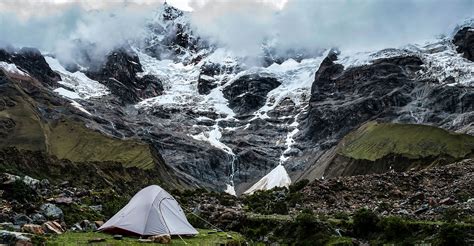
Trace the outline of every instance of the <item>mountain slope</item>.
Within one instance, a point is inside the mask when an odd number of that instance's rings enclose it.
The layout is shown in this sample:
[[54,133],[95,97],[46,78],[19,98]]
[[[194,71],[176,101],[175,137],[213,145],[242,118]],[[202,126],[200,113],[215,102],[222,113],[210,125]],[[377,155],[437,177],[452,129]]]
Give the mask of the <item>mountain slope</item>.
[[419,169],[448,164],[474,156],[474,136],[450,132],[436,127],[424,125],[368,122],[345,136],[341,141],[324,155],[302,178],[314,179],[375,173],[382,173],[392,171],[407,171],[411,169]]

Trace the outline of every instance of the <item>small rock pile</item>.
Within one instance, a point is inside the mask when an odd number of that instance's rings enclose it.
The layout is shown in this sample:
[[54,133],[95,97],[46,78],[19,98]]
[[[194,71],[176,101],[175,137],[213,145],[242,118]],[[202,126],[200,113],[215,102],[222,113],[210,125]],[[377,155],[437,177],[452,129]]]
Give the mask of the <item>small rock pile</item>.
[[[69,187],[68,182],[64,182],[56,186],[51,185],[47,179],[39,180],[26,176],[22,177],[6,173],[0,174],[0,181],[1,187],[0,192],[1,196],[0,205],[0,243],[9,244],[20,243],[23,245],[31,245],[31,238],[35,235],[39,236],[47,234],[61,234],[69,228],[64,219],[65,215],[60,206],[80,202],[80,198],[91,192],[83,189]],[[100,221],[91,222],[87,220],[84,220],[71,226],[70,229],[78,231],[90,231],[95,230],[104,223]],[[90,207],[90,209],[98,211],[102,209],[100,205]]]

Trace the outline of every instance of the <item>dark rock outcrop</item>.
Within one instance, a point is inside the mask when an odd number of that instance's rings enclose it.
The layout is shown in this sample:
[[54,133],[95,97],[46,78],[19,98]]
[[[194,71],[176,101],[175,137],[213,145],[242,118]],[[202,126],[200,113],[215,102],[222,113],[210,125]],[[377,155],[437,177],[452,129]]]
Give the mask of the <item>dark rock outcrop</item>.
[[119,49],[110,53],[107,57],[105,64],[97,71],[88,73],[88,76],[100,82],[108,87],[112,93],[121,99],[124,103],[135,103],[143,99],[160,95],[163,91],[163,86],[160,80],[154,76],[150,75],[146,75],[140,78],[137,74],[143,71],[139,58],[133,51],[123,49]]
[[414,87],[414,73],[421,69],[422,61],[416,57],[396,57],[376,60],[370,65],[352,68],[345,70],[342,65],[334,63],[337,58],[335,54],[330,54],[322,63],[317,73],[311,90],[310,109],[307,121],[309,125],[306,137],[316,142],[326,139],[338,139],[360,124],[375,117],[381,117],[385,114],[389,114],[396,108],[406,106],[411,100],[409,95]]
[[22,70],[39,81],[49,86],[55,86],[57,81],[61,80],[60,76],[50,68],[45,59],[42,55],[39,50],[32,48],[23,48],[19,50],[9,49],[0,49],[0,61],[2,61],[15,64],[18,68]]
[[224,88],[223,92],[224,96],[229,102],[229,106],[235,112],[242,115],[247,115],[252,113],[261,107],[265,105],[267,93],[278,87],[281,83],[276,79],[272,77],[266,77],[261,75],[255,74],[250,75],[245,75],[235,80],[231,84]]
[[218,86],[218,83],[214,77],[214,76],[219,74],[220,68],[221,67],[217,64],[211,63],[205,63],[201,68],[200,74],[198,78],[198,91],[200,94],[204,94],[206,95],[210,93],[210,91]]
[[471,61],[474,61],[474,28],[470,27],[464,27],[456,33],[453,39],[453,43],[457,46],[456,47],[457,52],[461,53],[465,58]]

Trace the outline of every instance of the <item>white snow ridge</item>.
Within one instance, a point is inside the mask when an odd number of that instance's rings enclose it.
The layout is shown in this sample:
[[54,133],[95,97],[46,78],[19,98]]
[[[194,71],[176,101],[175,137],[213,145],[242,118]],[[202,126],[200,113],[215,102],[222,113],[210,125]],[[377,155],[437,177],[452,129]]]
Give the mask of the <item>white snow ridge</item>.
[[258,190],[267,190],[271,189],[275,187],[287,187],[291,184],[291,180],[284,166],[280,164],[276,167],[270,172],[256,183],[250,188],[248,190],[243,193],[246,194],[251,194]]

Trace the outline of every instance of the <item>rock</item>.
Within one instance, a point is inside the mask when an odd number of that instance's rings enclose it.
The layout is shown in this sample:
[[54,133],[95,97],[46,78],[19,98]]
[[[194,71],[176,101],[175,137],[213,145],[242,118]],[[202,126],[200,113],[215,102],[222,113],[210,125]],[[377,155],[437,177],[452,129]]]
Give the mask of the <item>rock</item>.
[[39,213],[34,213],[36,214],[31,215],[31,220],[32,218],[33,223],[38,224],[42,224],[48,220],[43,216],[43,215]]
[[164,234],[162,235],[158,235],[149,237],[149,239],[153,242],[163,244],[167,244],[171,243],[171,236],[168,234]]
[[32,219],[27,216],[24,214],[16,214],[13,218],[13,223],[14,225],[18,225],[23,226],[24,224],[28,224],[32,222]]
[[74,231],[83,231],[83,229],[79,223],[74,224],[72,227],[71,225],[71,230]]
[[40,183],[40,181],[36,179],[32,178],[28,176],[24,176],[22,180],[22,181],[32,189],[35,190],[37,189]]
[[422,205],[421,207],[414,211],[414,214],[421,214],[429,210],[429,206],[426,204]]
[[446,205],[452,205],[456,204],[456,201],[453,199],[449,197],[444,199],[443,199],[439,201],[439,204]]
[[97,230],[97,225],[96,227],[95,223],[91,222],[88,220],[84,220],[79,223],[83,230],[86,231],[93,231]]
[[19,240],[15,243],[15,246],[34,246],[34,245],[30,240],[30,239],[25,240],[23,239]]
[[21,177],[7,173],[3,173],[2,176],[2,183],[5,184],[10,184],[18,180],[21,180]]
[[114,235],[113,234],[113,239],[118,240],[122,240],[123,238],[123,236],[118,234]]
[[224,88],[223,92],[224,96],[229,102],[229,107],[233,109],[233,111],[239,114],[250,114],[254,112],[258,109],[265,105],[267,93],[281,85],[281,83],[275,78],[271,77],[267,77],[257,74],[251,74],[242,76],[234,81],[229,85]]
[[63,212],[60,208],[53,204],[49,203],[46,203],[42,205],[41,204],[40,211],[47,219],[57,220],[55,219],[63,219]]
[[73,200],[71,197],[57,197],[59,198],[54,198],[54,202],[57,204],[71,204]]
[[[16,245],[19,241],[20,245],[34,245],[29,241],[31,241],[29,237],[22,233],[17,232],[5,231],[0,231],[0,243],[4,243],[8,245]],[[29,243],[31,244],[26,244]]]
[[42,179],[40,182],[40,186],[43,188],[47,188],[51,185],[50,184],[49,180],[45,179]]
[[103,205],[92,205],[94,206],[90,206],[88,207],[96,212],[100,212],[98,213],[102,212],[103,207],[101,206]]
[[456,48],[457,52],[462,54],[464,55],[462,56],[471,61],[474,61],[474,29],[471,27],[464,27],[457,32],[453,38],[453,42],[456,46]]
[[230,240],[234,238],[229,234],[227,234],[227,239]]
[[27,224],[23,225],[22,230],[23,232],[30,233],[37,235],[43,235],[45,233],[43,229],[40,225],[32,224]]
[[49,233],[58,234],[62,234],[64,231],[63,227],[57,222],[55,221],[49,221],[47,222],[46,222],[42,225],[45,232]]
[[69,186],[69,181],[64,181],[58,185],[61,187],[65,187]]
[[103,238],[92,238],[94,239],[90,239],[89,238],[88,243],[93,243],[104,242],[107,240]]
[[423,192],[418,192],[416,193],[408,199],[412,203],[416,201],[423,201],[425,197]]
[[150,239],[141,239],[141,238],[137,240],[138,242],[143,243],[153,243],[154,241]]
[[13,223],[9,222],[3,222],[1,223],[0,224],[0,229],[3,230],[12,230],[12,229],[14,225]]
[[104,223],[104,221],[94,221],[95,224],[97,228],[101,227]]
[[110,52],[107,56],[105,65],[95,71],[86,73],[88,76],[107,86],[110,91],[125,103],[134,103],[147,98],[161,95],[164,89],[161,81],[157,77],[150,75],[146,75],[141,78],[137,76],[137,73],[143,72],[138,55],[132,50],[121,48]]
[[61,81],[61,77],[55,72],[51,69],[39,50],[32,48],[23,48],[19,50],[7,51],[3,49],[0,49],[0,61],[8,62],[9,63],[14,63],[18,67],[25,71],[31,76],[37,79],[41,82],[49,86],[55,86],[57,81]]

